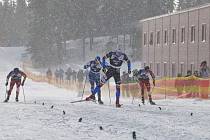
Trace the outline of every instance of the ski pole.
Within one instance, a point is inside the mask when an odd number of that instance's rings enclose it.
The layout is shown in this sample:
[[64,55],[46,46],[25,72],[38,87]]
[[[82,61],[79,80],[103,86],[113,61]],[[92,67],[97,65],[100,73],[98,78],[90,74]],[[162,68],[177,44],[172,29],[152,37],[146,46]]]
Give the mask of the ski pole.
[[109,95],[110,105],[111,103],[111,99],[110,86],[109,81],[108,79],[108,85]]
[[22,85],[22,89],[23,93],[22,91],[24,99],[24,103],[26,103],[25,95],[24,91],[24,87]]
[[7,87],[8,86],[6,86],[5,99],[6,100],[8,92]]
[[86,76],[83,88],[81,100],[83,99],[85,89],[87,78],[87,74]]
[[134,102],[134,98],[135,98],[133,94],[132,103],[133,105]]

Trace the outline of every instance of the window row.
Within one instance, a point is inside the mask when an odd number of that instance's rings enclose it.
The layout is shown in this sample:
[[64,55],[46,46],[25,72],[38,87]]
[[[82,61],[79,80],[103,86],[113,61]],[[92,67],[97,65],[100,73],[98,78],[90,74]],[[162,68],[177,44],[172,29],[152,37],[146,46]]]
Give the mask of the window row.
[[[152,63],[149,64],[151,70],[154,71],[156,76],[161,76],[161,71],[163,71],[162,75],[164,76],[168,76],[169,75],[169,71],[172,73],[170,74],[172,77],[176,77],[179,72],[183,77],[186,72],[185,69],[186,71],[186,65],[183,64],[185,63],[180,63],[179,68],[180,66],[179,70],[180,69],[178,73],[178,67],[176,63],[172,63],[170,68],[169,70],[168,63],[163,63],[162,67],[163,66],[161,70],[161,64],[162,63],[156,63],[155,65]],[[190,69],[187,70],[191,70],[189,71],[194,72],[195,68],[194,70],[194,64],[190,64]],[[148,64],[144,63],[144,67]]]
[[[207,26],[206,24],[202,24],[201,29],[201,41],[204,42],[206,41],[207,37]],[[195,42],[196,38],[196,26],[192,25],[190,28],[190,40],[193,44]],[[178,29],[174,28],[172,30],[171,38],[171,42],[172,44],[176,44],[177,42],[177,30]],[[181,27],[180,39],[181,43],[185,43],[186,39],[186,31],[185,27]],[[166,46],[167,45],[169,41],[168,42],[169,35],[168,31],[166,28],[163,32],[163,42]],[[161,39],[161,33],[162,32],[158,31],[156,33],[156,44],[159,45],[160,45]],[[154,37],[153,32],[150,32],[149,39],[149,45],[153,45],[154,43]],[[144,33],[143,38],[143,43],[145,47],[147,44],[147,35],[148,37],[147,33]]]

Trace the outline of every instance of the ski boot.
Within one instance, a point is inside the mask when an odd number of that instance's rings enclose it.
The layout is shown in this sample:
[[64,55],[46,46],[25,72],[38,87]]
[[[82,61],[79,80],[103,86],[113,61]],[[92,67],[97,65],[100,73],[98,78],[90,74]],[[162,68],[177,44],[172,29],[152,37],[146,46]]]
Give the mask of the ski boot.
[[143,96],[142,97],[142,104],[145,105],[145,100]]
[[92,94],[84,100],[89,101],[94,100],[95,102],[95,96],[96,95]]
[[101,99],[101,93],[98,93],[98,103],[100,104],[104,104],[102,100]]
[[17,103],[19,101],[18,97],[16,97],[15,100]]
[[8,95],[6,99],[4,101],[5,103],[9,101],[10,96]]
[[119,104],[119,97],[117,97],[116,100],[116,108],[119,108],[123,105]]
[[104,104],[102,100],[98,100],[98,103],[102,105]]
[[151,105],[156,105],[156,104],[153,100],[152,102],[152,98],[150,94],[149,97],[149,101]]
[[19,93],[16,93],[16,96],[15,101],[18,102],[19,101],[18,97]]

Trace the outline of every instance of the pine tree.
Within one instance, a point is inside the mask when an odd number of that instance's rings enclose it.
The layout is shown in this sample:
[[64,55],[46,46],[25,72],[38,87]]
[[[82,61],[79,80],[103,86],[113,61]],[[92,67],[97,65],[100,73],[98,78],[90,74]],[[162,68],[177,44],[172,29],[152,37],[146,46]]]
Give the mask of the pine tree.
[[17,4],[16,8],[14,25],[16,29],[16,31],[18,42],[17,42],[18,44],[23,46],[26,45],[27,41],[27,35],[28,37],[27,33],[28,27],[27,20],[28,22],[27,15],[27,6],[25,0],[17,0]]

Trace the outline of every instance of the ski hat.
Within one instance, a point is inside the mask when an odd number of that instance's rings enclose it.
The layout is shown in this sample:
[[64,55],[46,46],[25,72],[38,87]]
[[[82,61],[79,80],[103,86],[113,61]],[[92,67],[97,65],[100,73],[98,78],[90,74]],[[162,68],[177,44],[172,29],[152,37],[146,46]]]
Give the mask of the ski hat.
[[123,51],[121,49],[122,45],[118,44],[117,47],[116,51],[119,52]]
[[14,68],[13,72],[14,71],[16,73],[20,72],[19,71],[19,68]]
[[100,63],[100,56],[96,56],[95,59],[95,61],[99,61]]
[[203,66],[205,64],[206,66],[207,62],[208,61],[202,61],[200,66]]
[[149,70],[151,68],[149,66],[145,66],[144,68],[145,70]]
[[122,54],[121,45],[117,45],[117,49],[115,51],[118,57],[119,56]]

